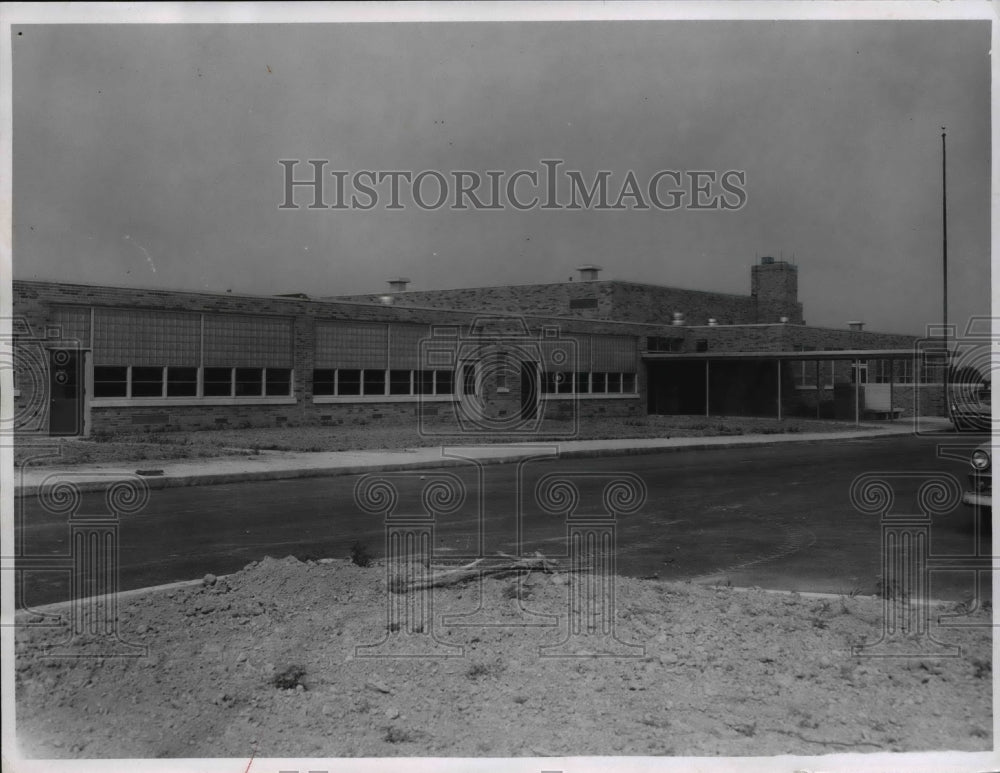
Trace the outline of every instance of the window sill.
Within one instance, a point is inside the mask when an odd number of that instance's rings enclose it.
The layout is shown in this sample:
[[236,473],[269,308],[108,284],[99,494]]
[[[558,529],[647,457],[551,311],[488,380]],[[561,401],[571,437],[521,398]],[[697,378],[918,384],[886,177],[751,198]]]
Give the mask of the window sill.
[[296,398],[289,396],[251,396],[249,397],[186,397],[164,398],[93,398],[90,403],[91,407],[98,408],[127,407],[127,408],[144,407],[193,406],[227,406],[253,404],[293,405],[297,403]]
[[413,403],[420,402],[428,403],[433,402],[458,402],[459,396],[453,395],[361,395],[333,396],[325,395],[313,396],[313,404],[366,403],[404,403],[409,402]]

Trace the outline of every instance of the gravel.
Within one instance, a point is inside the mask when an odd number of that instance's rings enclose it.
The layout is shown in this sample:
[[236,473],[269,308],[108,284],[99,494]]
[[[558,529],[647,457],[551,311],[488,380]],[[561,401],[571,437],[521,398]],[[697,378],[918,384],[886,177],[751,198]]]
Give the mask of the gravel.
[[[434,634],[441,642],[462,647],[461,656],[440,658],[357,658],[355,646],[380,642],[387,633],[387,596],[384,564],[362,568],[343,560],[300,561],[292,557],[255,562],[233,575],[119,600],[121,638],[150,648],[147,658],[45,658],[47,648],[65,637],[58,629],[17,628],[16,691],[19,744],[27,757],[82,758],[179,757],[545,756],[558,755],[760,755],[887,751],[984,750],[992,748],[990,611],[974,610],[966,620],[979,626],[936,630],[935,638],[962,646],[960,656],[947,658],[875,658],[851,656],[851,646],[881,637],[882,601],[869,598],[824,598],[623,578],[615,580],[615,630],[619,641],[642,646],[629,657],[543,657],[539,649],[567,637],[567,575],[531,572],[519,578],[496,578],[433,590]],[[498,626],[442,624],[442,615],[471,615],[478,609]],[[554,614],[558,626],[538,626]]]

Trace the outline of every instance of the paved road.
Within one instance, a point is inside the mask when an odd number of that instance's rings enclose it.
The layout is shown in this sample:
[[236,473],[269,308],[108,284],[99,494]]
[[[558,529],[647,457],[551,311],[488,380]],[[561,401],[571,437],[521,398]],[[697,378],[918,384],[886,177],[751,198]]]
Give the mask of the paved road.
[[[522,467],[504,465],[448,470],[467,485],[466,502],[455,512],[437,519],[435,542],[438,556],[456,557],[517,551],[519,519],[522,549],[558,556],[566,551],[564,518],[543,512],[535,500],[535,485],[547,473],[593,474],[580,480],[580,512],[600,514],[602,486],[617,472],[641,476],[648,490],[647,502],[637,512],[618,517],[617,570],[626,575],[727,582],[772,588],[833,592],[874,592],[881,569],[879,517],[856,512],[847,495],[854,477],[865,472],[938,470],[953,474],[965,485],[966,463],[938,458],[933,438],[896,437],[867,440],[845,440],[596,459],[534,461]],[[379,554],[385,537],[382,516],[365,514],[355,503],[354,491],[359,475],[156,490],[144,512],[128,517],[121,526],[121,588],[126,589],[233,571],[265,555],[346,556],[352,543],[362,541]],[[69,550],[66,519],[45,514],[32,498],[24,499],[22,515],[25,550],[36,555],[56,555]],[[933,519],[930,551],[935,555],[967,555],[977,550],[971,512],[962,506]],[[68,580],[64,572],[27,573],[25,587],[28,604],[40,604],[68,597]],[[419,512],[419,490],[438,473],[432,470],[396,474],[400,498],[397,513]],[[960,600],[971,596],[975,587],[968,572],[934,572],[931,596]],[[916,513],[915,494],[919,479],[901,484],[896,509]],[[102,497],[86,494],[82,512],[102,512]],[[989,594],[989,578],[982,579],[982,592]],[[477,516],[482,493],[484,518]]]

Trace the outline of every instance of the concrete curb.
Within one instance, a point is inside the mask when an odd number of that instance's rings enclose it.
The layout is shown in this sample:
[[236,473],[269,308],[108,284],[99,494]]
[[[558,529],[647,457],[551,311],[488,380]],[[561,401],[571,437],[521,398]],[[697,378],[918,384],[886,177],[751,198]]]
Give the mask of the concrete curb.
[[[338,476],[420,469],[430,469],[465,466],[471,462],[463,459],[438,458],[431,460],[367,464],[363,463],[328,467],[309,467],[171,476],[167,475],[143,477],[150,490],[169,488],[223,484],[243,482]],[[837,440],[871,439],[907,434],[900,432],[880,429],[856,432],[834,433],[819,437],[812,433],[801,437],[792,435],[770,436],[760,440],[735,440],[723,442],[704,442],[688,443],[666,442],[662,445],[569,449],[559,452],[559,459],[570,459],[644,455],[690,451],[759,447],[794,442],[821,442],[826,439]],[[487,456],[477,460],[482,465],[518,463],[536,457],[530,453],[517,453],[508,455]],[[113,472],[104,472],[100,480],[82,481],[75,484],[81,492],[103,491],[115,481]],[[37,484],[15,486],[15,497],[36,496],[41,486]],[[72,468],[54,468],[50,475]],[[40,472],[47,468],[37,468]]]

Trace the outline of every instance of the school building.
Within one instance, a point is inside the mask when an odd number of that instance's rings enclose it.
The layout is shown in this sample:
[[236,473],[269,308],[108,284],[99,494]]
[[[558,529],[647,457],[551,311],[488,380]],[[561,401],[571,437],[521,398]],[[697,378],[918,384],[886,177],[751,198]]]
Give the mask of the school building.
[[15,428],[20,432],[65,436],[139,431],[388,422],[415,424],[430,434],[571,435],[594,417],[636,418],[651,414],[745,415],[859,418],[943,414],[942,367],[923,351],[918,337],[866,331],[860,322],[836,329],[807,326],[798,297],[798,267],[766,257],[751,267],[750,294],[736,295],[601,279],[599,266],[581,266],[578,281],[533,285],[418,291],[407,290],[407,279],[394,279],[386,292],[356,296],[252,296],[122,288],[23,280],[13,281]]

